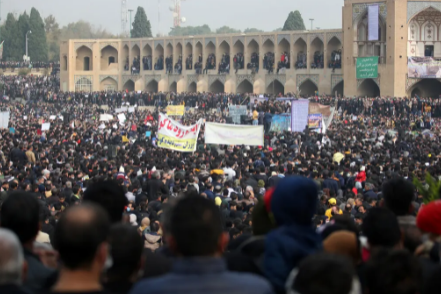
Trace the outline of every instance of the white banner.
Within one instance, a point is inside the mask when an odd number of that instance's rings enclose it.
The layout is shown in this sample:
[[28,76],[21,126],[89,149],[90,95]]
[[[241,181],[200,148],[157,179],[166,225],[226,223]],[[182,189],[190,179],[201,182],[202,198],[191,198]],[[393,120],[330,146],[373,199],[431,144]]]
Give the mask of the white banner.
[[309,104],[309,100],[305,99],[299,99],[301,100],[296,100],[292,101],[291,108],[291,131],[294,132],[303,132],[308,124]]
[[109,121],[113,119],[113,116],[109,114],[101,114],[100,117],[100,121]]
[[0,112],[0,128],[8,128],[9,121],[10,115],[10,113],[8,112]]
[[369,5],[368,8],[368,40],[371,41],[375,41],[379,39],[379,7],[378,3],[373,5]]
[[115,113],[117,113],[126,112],[128,109],[128,107],[120,107],[122,108],[117,108],[115,109]]
[[167,115],[160,113],[158,127],[158,131],[157,146],[163,148],[184,152],[195,152],[197,145],[197,141],[201,126],[202,122],[201,118],[195,125],[185,126],[174,120],[168,117]]
[[264,131],[263,126],[239,125],[226,124],[210,123],[205,123],[205,143],[208,144],[231,145],[241,145],[260,146],[264,146]]
[[41,130],[44,131],[51,129],[50,128],[50,123],[43,123],[41,127]]

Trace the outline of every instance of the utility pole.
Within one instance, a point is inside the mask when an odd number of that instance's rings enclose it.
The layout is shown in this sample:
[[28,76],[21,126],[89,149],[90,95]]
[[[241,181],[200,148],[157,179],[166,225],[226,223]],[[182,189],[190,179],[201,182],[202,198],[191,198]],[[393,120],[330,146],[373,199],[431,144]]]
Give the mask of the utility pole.
[[129,10],[130,18],[130,25],[129,25],[130,39],[132,36],[131,32],[132,28],[132,15],[133,9],[129,9],[128,12]]
[[30,31],[28,31],[25,36],[26,50],[26,58],[28,58],[28,34],[32,34],[32,32]]
[[314,19],[312,18],[308,19],[311,21],[311,30],[313,30],[313,23]]

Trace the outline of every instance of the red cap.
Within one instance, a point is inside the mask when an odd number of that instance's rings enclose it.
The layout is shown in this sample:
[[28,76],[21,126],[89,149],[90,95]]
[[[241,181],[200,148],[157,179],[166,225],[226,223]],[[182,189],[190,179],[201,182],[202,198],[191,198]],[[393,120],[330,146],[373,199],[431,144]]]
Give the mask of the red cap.
[[437,200],[429,203],[423,206],[420,210],[417,216],[416,223],[418,228],[425,232],[441,235],[441,200]]

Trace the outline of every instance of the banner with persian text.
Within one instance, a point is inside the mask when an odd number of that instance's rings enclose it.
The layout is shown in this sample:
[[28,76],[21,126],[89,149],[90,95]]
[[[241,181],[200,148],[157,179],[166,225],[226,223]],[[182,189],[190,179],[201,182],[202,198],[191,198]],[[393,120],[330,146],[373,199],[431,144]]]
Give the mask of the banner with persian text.
[[377,78],[378,76],[378,56],[373,56],[369,57],[357,57],[356,66],[356,78],[359,79]]
[[201,118],[195,125],[185,126],[176,121],[161,113],[160,112],[158,128],[157,146],[162,148],[169,149],[177,151],[186,152],[195,152],[197,145],[197,140],[200,130],[202,122]]

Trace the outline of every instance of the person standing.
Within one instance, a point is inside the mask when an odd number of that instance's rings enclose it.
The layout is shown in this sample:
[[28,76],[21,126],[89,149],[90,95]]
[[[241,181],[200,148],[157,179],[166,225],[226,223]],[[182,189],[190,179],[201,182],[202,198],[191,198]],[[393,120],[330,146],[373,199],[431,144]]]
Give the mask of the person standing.
[[143,280],[135,285],[130,294],[159,293],[198,293],[217,294],[235,292],[255,294],[266,293],[273,293],[271,287],[267,281],[259,277],[248,274],[227,271],[226,263],[221,257],[229,240],[228,233],[222,232],[221,215],[220,211],[212,201],[202,197],[187,197],[180,200],[170,213],[168,221],[171,231],[166,235],[167,243],[179,258],[174,263],[171,273],[158,278]]

